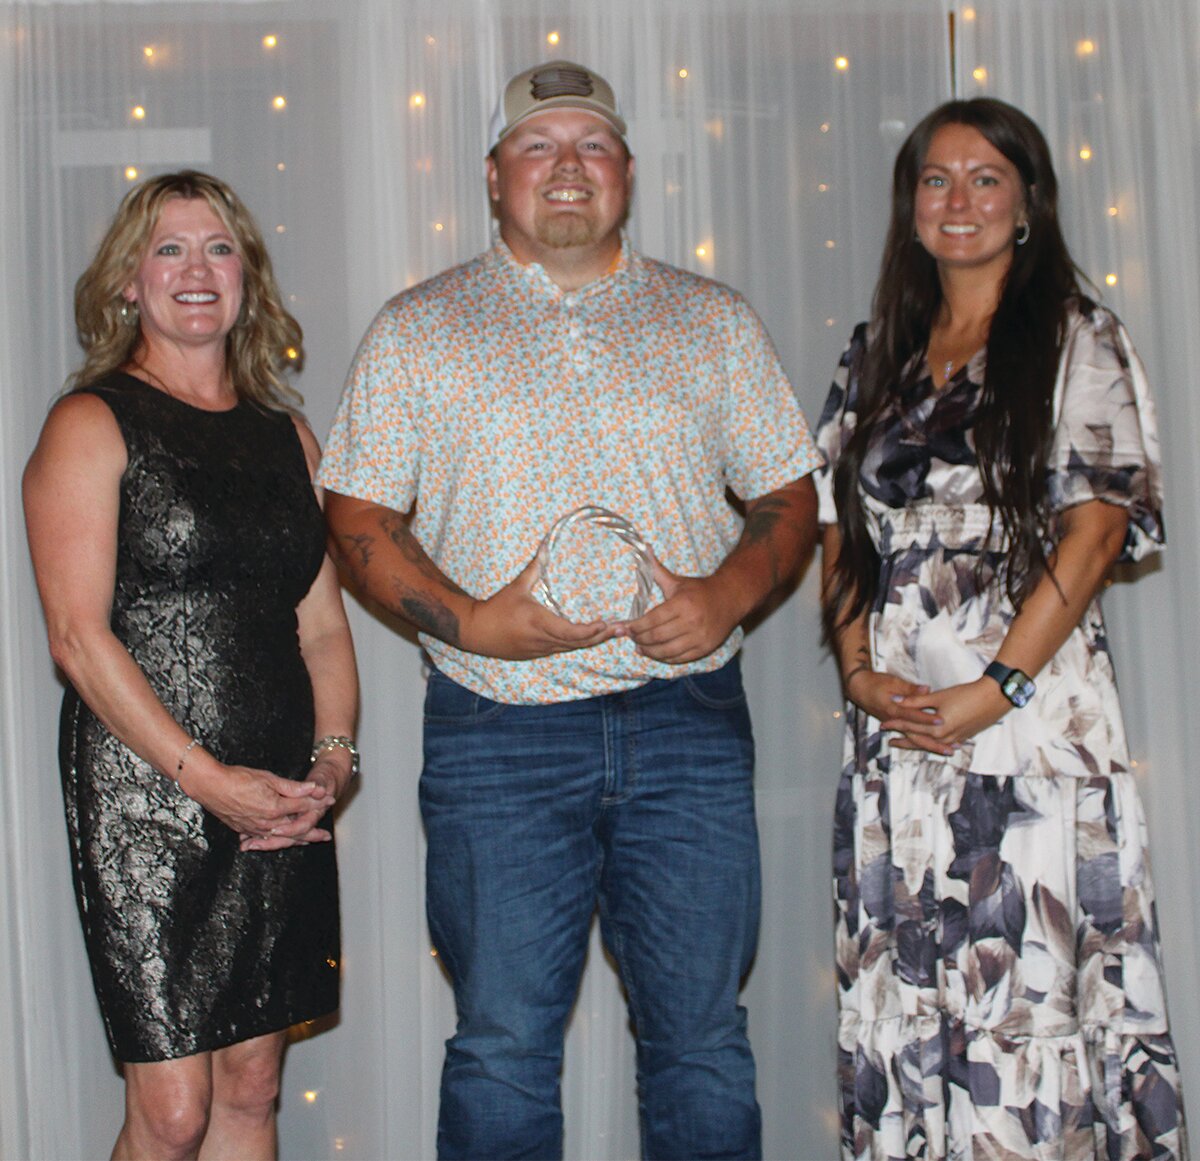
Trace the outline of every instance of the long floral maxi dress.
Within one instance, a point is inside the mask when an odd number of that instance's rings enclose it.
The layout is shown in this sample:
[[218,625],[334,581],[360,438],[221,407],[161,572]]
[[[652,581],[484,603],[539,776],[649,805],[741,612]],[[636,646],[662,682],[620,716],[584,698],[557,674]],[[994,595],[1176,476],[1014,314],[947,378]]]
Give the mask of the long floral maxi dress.
[[[834,843],[842,1154],[847,1159],[1183,1158],[1186,1147],[1176,1054],[1169,1034],[1143,813],[1128,754],[1100,607],[1094,601],[1071,636],[1037,677],[1037,695],[948,757],[892,748],[878,721],[849,704],[845,765],[837,797]],[[998,650],[1015,612],[996,575],[1004,544],[991,529],[971,434],[984,368],[982,351],[939,392],[926,371],[897,401],[873,441],[860,473],[867,518],[881,562],[880,592],[869,622],[873,667],[936,689],[977,679]],[[1138,559],[1162,542],[1159,444],[1143,371],[1119,321],[1100,308],[1072,315],[1057,384],[1049,488],[1054,512],[1096,498],[1126,507],[1131,521],[1123,559]],[[852,430],[865,328],[860,326],[842,359],[817,434],[828,461],[819,479],[823,524],[836,521],[829,474]]]

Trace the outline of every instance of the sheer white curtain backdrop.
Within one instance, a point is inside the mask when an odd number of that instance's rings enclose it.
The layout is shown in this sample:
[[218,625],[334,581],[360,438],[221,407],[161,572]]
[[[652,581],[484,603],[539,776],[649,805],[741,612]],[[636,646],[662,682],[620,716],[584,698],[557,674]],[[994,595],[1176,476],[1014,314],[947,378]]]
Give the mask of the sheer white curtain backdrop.
[[[639,178],[630,234],[642,250],[738,286],[762,314],[814,423],[842,342],[868,308],[885,222],[892,155],[912,123],[952,91],[992,93],[1020,104],[1047,130],[1062,179],[1066,230],[1077,259],[1129,324],[1157,390],[1167,460],[1169,552],[1134,585],[1115,584],[1107,601],[1121,687],[1148,805],[1174,1025],[1194,1116],[1200,1108],[1200,999],[1196,994],[1200,869],[1190,839],[1200,825],[1200,789],[1186,758],[1197,751],[1191,612],[1200,600],[1200,477],[1191,452],[1200,440],[1200,406],[1188,372],[1200,364],[1200,253],[1194,230],[1198,116],[1196,0],[726,0],[173,0],[0,3],[0,638],[0,996],[0,1157],[64,1159],[106,1156],[120,1119],[120,1082],[106,1050],[73,904],[57,773],[58,682],[48,659],[20,521],[19,476],[49,404],[76,359],[71,308],[73,284],[131,178],[192,164],[229,179],[257,215],[306,336],[310,360],[300,382],[316,432],[324,434],[357,338],[388,295],[486,247],[490,231],[481,171],[487,118],[502,80],[531,62],[560,55],[589,62],[613,82],[629,119]],[[412,1159],[432,1156],[441,1049],[454,1024],[451,991],[431,950],[423,916],[423,847],[416,802],[423,682],[416,646],[354,605],[352,612],[363,682],[363,782],[338,823],[344,921],[343,1006],[339,1021],[290,1049],[281,1101],[281,1154],[286,1158]],[[829,829],[841,745],[836,672],[818,647],[812,570],[798,593],[750,636],[745,657],[758,741],[765,908],[760,952],[745,992],[757,1055],[767,1157],[805,1161],[836,1154]],[[616,978],[595,941],[568,1039],[564,1083],[568,1157],[600,1161],[638,1155],[632,1043]]]

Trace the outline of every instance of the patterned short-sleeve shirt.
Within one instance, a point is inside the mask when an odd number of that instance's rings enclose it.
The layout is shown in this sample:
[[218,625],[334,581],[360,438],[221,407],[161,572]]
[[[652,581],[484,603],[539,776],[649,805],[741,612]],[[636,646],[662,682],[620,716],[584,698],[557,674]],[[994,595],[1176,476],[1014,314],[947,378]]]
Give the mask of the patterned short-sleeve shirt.
[[[395,296],[377,315],[362,341],[330,433],[318,480],[332,491],[407,512],[417,503],[411,530],[446,576],[476,598],[488,598],[528,565],[551,524],[580,505],[600,505],[626,516],[670,571],[696,577],[713,573],[740,536],[741,520],[727,500],[727,488],[744,500],[755,499],[813,471],[820,458],[786,376],[759,318],[734,290],[643,256],[625,244],[612,272],[576,292],[562,291],[538,264],[523,265],[499,242],[482,255]],[[420,637],[434,664],[452,680],[498,701],[533,705],[631,689],[653,679],[715,669],[737,652],[742,634],[737,629],[714,654],[686,666],[669,666],[643,657],[626,638],[588,649],[520,662],[472,655],[426,634]]]

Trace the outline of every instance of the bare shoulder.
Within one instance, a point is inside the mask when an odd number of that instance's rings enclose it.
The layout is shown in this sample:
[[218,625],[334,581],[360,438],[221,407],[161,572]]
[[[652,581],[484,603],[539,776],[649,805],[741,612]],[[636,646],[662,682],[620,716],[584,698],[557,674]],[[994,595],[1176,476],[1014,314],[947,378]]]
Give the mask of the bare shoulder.
[[45,472],[114,473],[118,475],[124,470],[127,460],[126,447],[113,412],[100,397],[89,393],[73,393],[59,400],[50,411],[26,470],[26,484]]

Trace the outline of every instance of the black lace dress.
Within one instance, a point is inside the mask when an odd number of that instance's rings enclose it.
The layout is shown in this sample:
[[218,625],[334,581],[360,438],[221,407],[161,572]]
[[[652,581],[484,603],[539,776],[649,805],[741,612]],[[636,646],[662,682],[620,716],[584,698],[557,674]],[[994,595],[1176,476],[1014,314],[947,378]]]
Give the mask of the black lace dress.
[[[225,413],[199,410],[118,372],[86,389],[104,400],[116,417],[129,454],[121,490],[112,627],[175,719],[222,761],[266,769],[295,780],[306,776],[313,736],[313,699],[308,673],[300,653],[295,609],[317,574],[323,556],[324,524],[309,483],[302,447],[289,417],[245,402]],[[93,977],[112,1050],[122,1062],[157,1061],[215,1049],[328,1013],[338,1002],[339,922],[334,844],[323,843],[272,852],[239,852],[237,835],[113,737],[68,686],[61,719],[60,758],[75,885]]]

